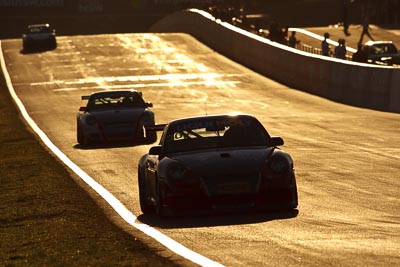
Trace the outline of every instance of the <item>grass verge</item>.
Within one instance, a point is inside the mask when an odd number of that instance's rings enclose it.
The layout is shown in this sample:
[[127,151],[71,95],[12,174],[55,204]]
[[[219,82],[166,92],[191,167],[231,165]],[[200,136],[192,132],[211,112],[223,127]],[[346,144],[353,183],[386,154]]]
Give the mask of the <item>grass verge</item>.
[[112,223],[94,201],[81,187],[76,184],[62,164],[46,151],[21,120],[19,113],[11,99],[2,73],[0,72],[0,241],[0,266],[156,266],[176,266],[175,262],[160,256],[153,250]]

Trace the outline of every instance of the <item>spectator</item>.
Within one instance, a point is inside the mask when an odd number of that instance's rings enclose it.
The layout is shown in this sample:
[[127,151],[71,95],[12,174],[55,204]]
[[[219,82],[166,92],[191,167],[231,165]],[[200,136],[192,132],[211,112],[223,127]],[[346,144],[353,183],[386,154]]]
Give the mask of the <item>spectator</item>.
[[331,54],[330,46],[329,45],[327,41],[327,40],[330,36],[330,34],[328,33],[324,33],[324,39],[321,44],[321,54],[325,56],[330,56]]
[[269,25],[269,33],[267,37],[272,41],[277,42],[279,41],[280,37],[280,28],[279,24],[275,21],[271,21]]
[[343,39],[339,39],[338,42],[339,43],[338,46],[335,47],[334,52],[334,57],[340,59],[346,59],[346,51],[345,40]]
[[288,27],[282,28],[280,24],[275,21],[271,21],[269,25],[269,33],[267,37],[268,38],[272,41],[283,44],[287,44],[287,37]]
[[288,31],[289,27],[287,25],[285,28],[281,28],[280,31],[280,36],[279,43],[287,45],[288,41]]
[[358,50],[354,53],[352,57],[352,61],[357,62],[363,63],[367,63],[368,61],[368,56],[365,50],[366,49],[362,44],[358,44]]
[[348,4],[349,4],[348,0],[342,0],[342,13],[343,29],[346,36],[350,36],[350,34],[348,30],[349,29],[348,14]]
[[288,45],[291,47],[295,48],[297,44],[301,43],[299,42],[301,41],[297,40],[296,35],[295,37],[296,33],[295,31],[292,31],[290,37],[288,39]]
[[365,17],[362,24],[362,31],[359,42],[358,44],[362,44],[363,39],[364,35],[367,35],[370,39],[370,40],[374,41],[374,39],[371,35],[369,31],[371,29],[369,25],[369,21],[368,16],[365,16]]

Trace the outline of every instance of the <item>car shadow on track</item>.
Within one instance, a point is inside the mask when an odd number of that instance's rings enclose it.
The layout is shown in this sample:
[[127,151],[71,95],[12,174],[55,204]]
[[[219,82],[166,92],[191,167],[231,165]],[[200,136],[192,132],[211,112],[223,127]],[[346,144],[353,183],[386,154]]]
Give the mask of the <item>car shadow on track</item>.
[[135,141],[137,142],[128,141],[124,141],[126,142],[118,142],[102,143],[83,145],[78,143],[74,145],[73,146],[74,149],[85,150],[104,149],[119,148],[128,147],[132,147],[146,145],[153,145],[157,142],[152,143],[144,141],[142,142]]
[[151,226],[167,229],[180,228],[194,228],[201,227],[224,226],[232,225],[251,224],[271,221],[276,220],[282,220],[295,218],[300,212],[296,209],[293,210],[285,211],[261,212],[241,213],[214,214],[212,215],[205,215],[201,216],[197,215],[189,216],[161,217],[154,215],[145,215],[143,214],[138,217],[138,220]]
[[55,48],[38,47],[37,48],[25,49],[21,49],[20,52],[22,54],[35,54],[44,53],[46,52],[55,50]]

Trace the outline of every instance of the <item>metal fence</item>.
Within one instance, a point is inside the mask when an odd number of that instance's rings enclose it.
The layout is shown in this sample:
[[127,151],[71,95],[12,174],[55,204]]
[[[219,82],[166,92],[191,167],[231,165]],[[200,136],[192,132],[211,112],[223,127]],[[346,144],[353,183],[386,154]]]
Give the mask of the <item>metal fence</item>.
[[[296,44],[295,48],[302,51],[314,54],[322,55],[322,50],[320,48],[316,48],[312,46],[305,44],[301,43],[297,43],[299,44]],[[346,60],[352,60],[352,55],[346,54]]]

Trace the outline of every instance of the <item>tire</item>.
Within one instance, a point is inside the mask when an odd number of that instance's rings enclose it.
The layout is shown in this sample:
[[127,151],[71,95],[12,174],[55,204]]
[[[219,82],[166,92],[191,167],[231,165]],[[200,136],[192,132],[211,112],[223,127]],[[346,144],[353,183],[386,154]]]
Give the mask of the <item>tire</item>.
[[52,39],[50,42],[50,48],[52,49],[56,49],[57,48],[57,44],[56,39]]
[[145,183],[143,175],[141,175],[140,170],[140,166],[138,166],[138,179],[139,193],[139,197],[140,207],[143,214],[153,214],[155,213],[155,209],[154,206],[149,205],[146,199],[147,198],[146,191],[146,183]]
[[156,214],[160,217],[165,217],[166,215],[163,206],[162,197],[160,196],[164,193],[159,189],[158,182],[157,184],[157,188],[156,205],[155,210]]
[[29,49],[29,47],[27,43],[25,42],[23,42],[23,49],[24,51],[28,51]]
[[150,124],[149,122],[144,118],[149,116],[149,115],[145,113],[141,115],[141,117],[138,122],[138,135],[139,140],[141,140],[149,144],[153,143],[157,141],[157,133],[155,132],[149,132],[145,133],[144,126],[144,125],[149,126],[154,126],[155,124],[154,120],[151,120]]
[[77,142],[82,145],[87,145],[87,142],[85,137],[84,136],[80,125],[78,121],[77,124]]

